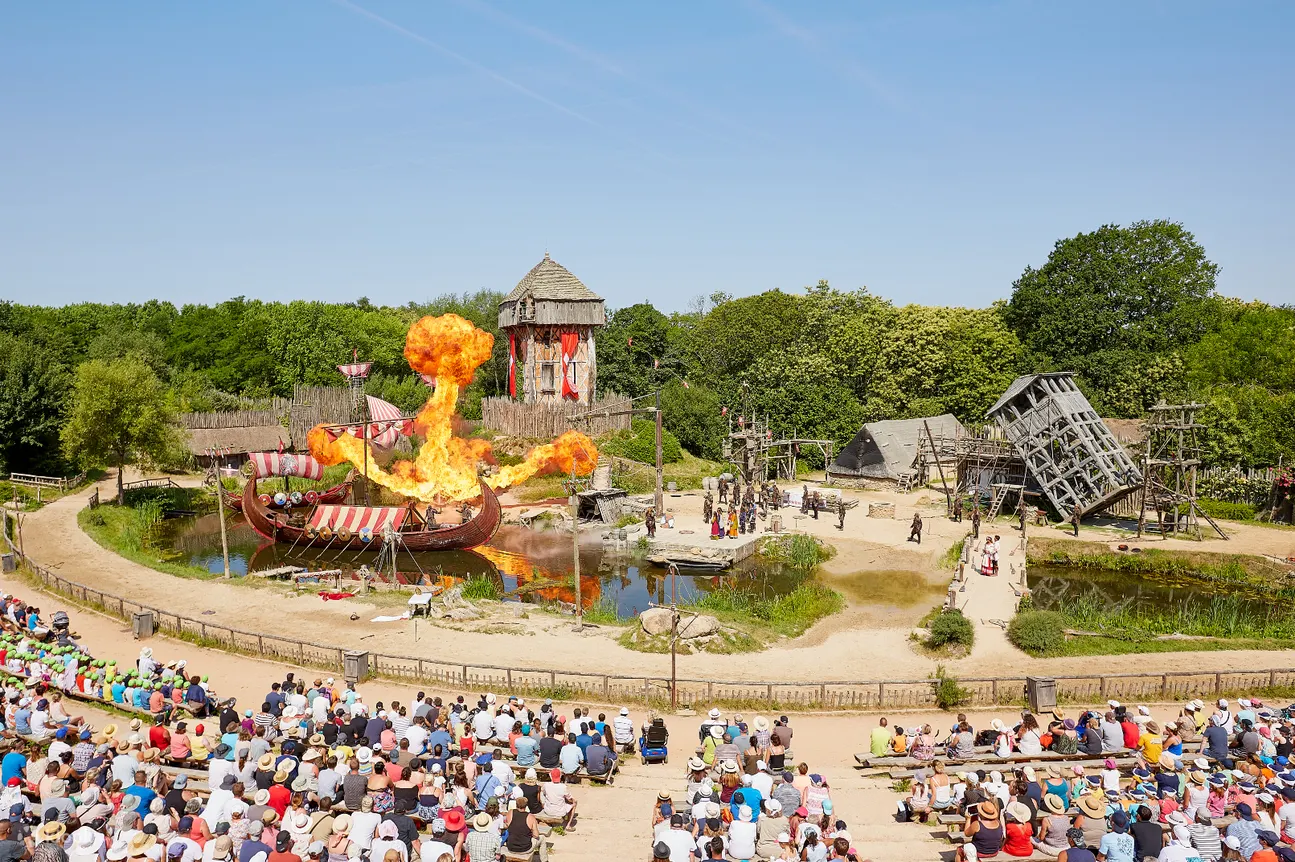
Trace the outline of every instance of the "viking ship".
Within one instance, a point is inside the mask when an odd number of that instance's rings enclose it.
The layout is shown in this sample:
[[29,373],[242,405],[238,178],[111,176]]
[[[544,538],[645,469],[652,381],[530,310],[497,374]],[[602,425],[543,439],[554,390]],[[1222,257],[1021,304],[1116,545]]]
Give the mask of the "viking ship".
[[388,535],[394,536],[410,552],[470,549],[484,544],[492,538],[500,525],[502,512],[496,494],[484,481],[480,483],[482,504],[479,512],[465,523],[431,527],[412,501],[402,506],[386,507],[323,504],[274,510],[264,503],[254,475],[243,488],[242,511],[249,525],[261,536],[277,543],[289,543],[296,547],[347,550],[379,549]]
[[[314,457],[291,453],[261,452],[249,454],[249,459],[244,469],[253,476],[265,478],[277,476],[284,478],[284,490],[272,494],[263,492],[260,497],[261,501],[267,508],[276,509],[290,508],[294,506],[341,503],[345,501],[358,474],[353,469],[343,482],[322,491],[291,491],[288,477],[296,477],[316,481],[323,478],[323,466]],[[240,513],[243,509],[243,497],[241,493],[232,492],[221,488],[221,498],[227,508]]]

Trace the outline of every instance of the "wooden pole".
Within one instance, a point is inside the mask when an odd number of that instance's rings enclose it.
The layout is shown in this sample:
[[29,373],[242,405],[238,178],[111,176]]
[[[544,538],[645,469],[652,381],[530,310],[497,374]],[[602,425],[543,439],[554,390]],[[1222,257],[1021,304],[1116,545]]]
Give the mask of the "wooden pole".
[[661,393],[659,388],[656,393],[655,424],[655,501],[656,517],[661,518],[663,514],[663,423],[661,408]]
[[[223,499],[223,490],[216,450],[208,450],[212,457],[216,488],[217,506],[219,515],[223,568],[223,577],[228,580],[231,576],[229,558],[225,506]],[[219,451],[224,452],[224,447]]]
[[946,516],[952,513],[952,499],[942,466],[940,458],[935,446],[928,423],[924,418],[923,423],[928,443],[931,446],[932,454],[935,459],[937,467],[941,480],[943,489],[946,495]]
[[578,506],[579,499],[573,490],[568,499],[573,523],[573,565],[576,621],[575,630],[580,632],[583,627],[583,616],[579,551]]

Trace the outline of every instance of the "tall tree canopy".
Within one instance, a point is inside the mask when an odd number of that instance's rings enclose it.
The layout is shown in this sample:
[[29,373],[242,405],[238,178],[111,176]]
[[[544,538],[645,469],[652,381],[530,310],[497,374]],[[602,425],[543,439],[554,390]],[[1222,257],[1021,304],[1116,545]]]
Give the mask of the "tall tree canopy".
[[109,465],[117,467],[117,502],[123,502],[123,472],[126,464],[150,464],[165,460],[179,448],[178,428],[170,394],[150,367],[136,356],[119,359],[87,361],[78,368],[72,390],[69,419],[62,430],[62,445],[67,458],[86,467]]
[[[1113,403],[1128,409],[1128,398],[1119,384],[1160,358],[1197,342],[1208,331],[1217,312],[1214,300],[1218,267],[1206,258],[1205,250],[1179,222],[1158,220],[1137,222],[1127,227],[1110,225],[1057,242],[1046,263],[1037,270],[1029,266],[1014,284],[1012,297],[1003,310],[1005,320],[1029,352],[1032,364],[1077,371],[1089,386],[1089,397],[1101,411]],[[1156,400],[1161,393],[1155,392],[1142,395]]]

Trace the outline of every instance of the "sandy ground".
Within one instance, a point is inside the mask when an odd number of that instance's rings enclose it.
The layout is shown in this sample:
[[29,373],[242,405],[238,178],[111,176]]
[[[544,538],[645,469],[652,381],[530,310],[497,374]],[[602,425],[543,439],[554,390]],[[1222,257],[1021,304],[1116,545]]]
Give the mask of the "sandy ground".
[[[164,575],[101,548],[77,527],[76,516],[90,494],[88,490],[57,501],[26,517],[23,532],[24,549],[33,560],[73,580],[164,608],[188,608],[191,616],[207,611],[210,621],[268,633],[291,634],[322,643],[451,660],[501,662],[519,643],[527,656],[543,657],[517,665],[617,673],[668,675],[668,657],[624,650],[606,629],[577,634],[559,625],[543,625],[521,641],[507,642],[507,635],[455,631],[452,637],[428,637],[430,625],[420,621],[417,642],[410,622],[375,624],[367,621],[375,615],[404,611],[403,596],[369,597],[364,601],[322,602],[313,594],[290,595],[230,582],[189,580]],[[834,543],[840,551],[825,567],[824,577],[848,596],[852,589],[876,592],[879,573],[900,571],[912,579],[917,571],[924,598],[920,612],[889,614],[889,606],[840,615],[820,623],[803,636],[760,653],[719,656],[702,654],[679,657],[680,677],[739,679],[914,679],[928,677],[937,663],[912,651],[907,638],[912,619],[938,603],[952,571],[938,572],[933,564],[969,527],[946,520],[930,494],[904,495],[846,491],[863,504],[849,513],[843,534],[829,518],[796,520],[795,525]],[[943,663],[961,677],[1092,671],[1091,659],[1032,659],[1009,647],[991,619],[1009,619],[1015,600],[1011,585],[1021,558],[1019,533],[1002,521],[994,527],[1003,538],[1003,577],[987,579],[972,575],[958,602],[984,633],[971,657]],[[1123,657],[1119,665],[1142,670],[1163,667],[1225,669],[1289,667],[1295,660],[1291,652],[1224,651]],[[1234,540],[1204,543],[1206,550],[1295,554],[1295,532],[1236,525]],[[701,496],[671,496],[679,530],[700,517]],[[888,500],[897,504],[896,520],[864,518],[868,501]],[[905,541],[913,511],[923,512],[925,527],[921,546]],[[1151,541],[1145,545],[1201,550],[1203,545],[1185,540]],[[1118,540],[1101,530],[1083,530],[1080,538]],[[1042,527],[1038,533],[1056,539],[1069,534]],[[110,494],[112,479],[100,486]]]

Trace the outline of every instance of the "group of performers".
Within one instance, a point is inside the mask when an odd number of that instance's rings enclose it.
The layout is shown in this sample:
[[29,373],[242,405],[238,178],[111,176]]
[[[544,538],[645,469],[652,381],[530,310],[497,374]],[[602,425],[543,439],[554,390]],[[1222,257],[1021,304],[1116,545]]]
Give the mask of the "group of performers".
[[703,503],[703,518],[710,526],[711,538],[716,540],[726,536],[731,538],[739,535],[756,532],[756,520],[767,518],[770,509],[778,510],[782,501],[782,493],[775,483],[771,481],[761,484],[750,483],[743,489],[739,480],[720,478],[718,488],[719,498],[717,506],[712,492],[706,492]]

